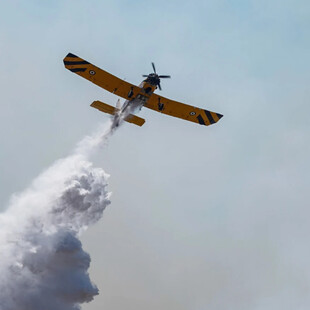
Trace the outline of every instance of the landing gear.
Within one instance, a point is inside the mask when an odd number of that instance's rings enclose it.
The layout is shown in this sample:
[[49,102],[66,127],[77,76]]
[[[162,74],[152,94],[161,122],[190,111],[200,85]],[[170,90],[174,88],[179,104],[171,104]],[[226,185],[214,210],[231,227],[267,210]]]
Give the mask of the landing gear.
[[164,104],[160,102],[160,97],[158,100],[158,107],[159,111],[162,111],[164,108]]
[[128,98],[131,98],[132,97],[134,93],[133,92],[133,87],[131,87],[131,89],[128,93]]

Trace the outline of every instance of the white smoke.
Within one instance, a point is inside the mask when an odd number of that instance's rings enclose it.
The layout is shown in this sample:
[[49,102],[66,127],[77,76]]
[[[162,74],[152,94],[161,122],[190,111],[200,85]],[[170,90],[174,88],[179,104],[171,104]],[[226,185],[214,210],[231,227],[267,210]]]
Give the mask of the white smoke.
[[111,124],[103,132],[102,128],[93,135],[83,139],[72,154],[66,158],[59,160],[34,180],[26,190],[12,198],[6,212],[0,215],[0,310],[73,310],[80,309],[79,304],[91,301],[98,293],[98,289],[90,280],[88,270],[90,263],[90,257],[82,248],[79,236],[87,227],[100,219],[105,208],[110,203],[107,182],[108,175],[100,168],[95,168],[89,160],[91,154],[107,137],[111,132]]

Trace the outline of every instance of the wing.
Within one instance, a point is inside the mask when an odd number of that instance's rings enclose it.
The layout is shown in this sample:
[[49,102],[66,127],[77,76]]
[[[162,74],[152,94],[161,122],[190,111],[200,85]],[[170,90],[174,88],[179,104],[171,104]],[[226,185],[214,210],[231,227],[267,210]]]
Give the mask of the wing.
[[153,110],[175,117],[179,118],[196,123],[207,126],[215,123],[221,119],[223,115],[196,107],[185,104],[165,98],[160,96],[156,94],[152,94],[148,101],[144,106]]
[[67,69],[81,76],[95,84],[107,90],[108,91],[126,99],[130,98],[135,94],[139,94],[140,88],[117,77],[97,67],[73,54],[69,53],[64,59],[64,64]]

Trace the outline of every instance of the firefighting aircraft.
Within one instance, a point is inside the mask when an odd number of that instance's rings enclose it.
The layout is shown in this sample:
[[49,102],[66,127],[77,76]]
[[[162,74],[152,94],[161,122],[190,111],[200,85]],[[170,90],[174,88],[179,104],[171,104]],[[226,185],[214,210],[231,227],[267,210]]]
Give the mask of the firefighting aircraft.
[[103,112],[113,115],[113,122],[116,127],[123,120],[136,125],[141,126],[145,123],[144,119],[132,114],[137,108],[146,107],[155,111],[185,120],[207,126],[215,123],[221,119],[223,115],[203,109],[168,99],[153,93],[158,88],[161,90],[160,78],[170,78],[170,75],[158,75],[153,62],[152,65],[154,72],[143,76],[145,78],[139,86],[134,85],[115,76],[97,67],[70,52],[64,59],[64,64],[67,69],[81,76],[95,84],[116,95],[126,99],[121,108],[119,99],[116,108],[100,101],[94,101],[91,106]]

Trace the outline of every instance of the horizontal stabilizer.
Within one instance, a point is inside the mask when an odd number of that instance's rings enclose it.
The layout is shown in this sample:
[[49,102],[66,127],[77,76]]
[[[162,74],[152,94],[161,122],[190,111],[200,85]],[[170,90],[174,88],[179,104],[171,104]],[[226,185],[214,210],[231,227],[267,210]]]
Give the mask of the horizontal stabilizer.
[[[95,101],[90,105],[93,107],[105,113],[112,114],[110,115],[115,115],[119,110],[114,107],[104,103],[100,101]],[[138,126],[142,126],[145,122],[145,120],[144,119],[132,114],[130,114],[124,118],[124,120],[130,123],[134,124]]]
[[93,107],[105,113],[107,113],[113,115],[118,111],[118,110],[112,106],[111,106],[100,101],[95,101],[90,105]]
[[132,123],[136,125],[141,127],[145,122],[145,119],[144,119],[132,114],[129,114],[128,116],[124,118],[124,120],[130,123]]

